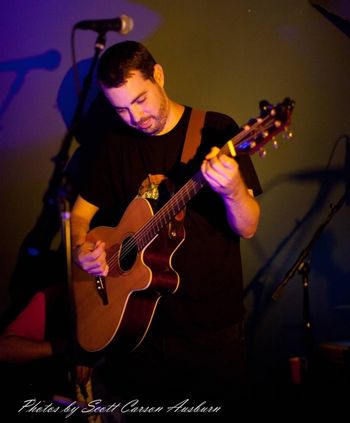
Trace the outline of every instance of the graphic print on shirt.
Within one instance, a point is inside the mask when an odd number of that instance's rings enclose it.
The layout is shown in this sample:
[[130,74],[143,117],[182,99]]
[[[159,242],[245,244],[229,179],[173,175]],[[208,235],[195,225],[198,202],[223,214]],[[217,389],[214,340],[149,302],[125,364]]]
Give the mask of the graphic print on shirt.
[[[172,183],[165,175],[159,174],[155,175],[149,174],[146,179],[143,180],[138,191],[138,196],[148,200],[153,200],[158,201],[157,207],[162,206],[164,202],[166,202],[174,192],[174,187]],[[174,221],[179,222],[183,222],[185,215],[185,208],[175,216],[173,221],[169,223],[169,228],[175,229],[174,226]],[[160,184],[163,182],[164,190],[159,188]]]
[[142,182],[138,191],[138,196],[147,199],[158,200],[159,198],[159,185],[163,180],[167,179],[165,175],[157,174],[158,175],[153,175],[149,174],[146,179]]

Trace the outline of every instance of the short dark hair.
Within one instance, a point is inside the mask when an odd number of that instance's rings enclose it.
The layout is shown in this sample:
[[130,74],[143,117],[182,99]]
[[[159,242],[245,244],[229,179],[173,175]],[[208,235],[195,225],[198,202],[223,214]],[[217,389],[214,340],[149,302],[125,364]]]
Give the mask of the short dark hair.
[[130,76],[132,71],[139,70],[145,79],[154,80],[153,72],[156,61],[146,47],[140,43],[135,41],[125,41],[113,45],[106,50],[101,57],[97,69],[97,80],[103,85],[107,87],[117,87],[123,85]]

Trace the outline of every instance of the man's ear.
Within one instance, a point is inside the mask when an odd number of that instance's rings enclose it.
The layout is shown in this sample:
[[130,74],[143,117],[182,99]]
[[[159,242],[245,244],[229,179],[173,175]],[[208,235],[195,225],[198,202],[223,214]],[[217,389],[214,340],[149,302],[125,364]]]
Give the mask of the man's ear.
[[153,76],[155,81],[162,87],[164,86],[164,74],[162,66],[159,64],[155,64],[154,67]]

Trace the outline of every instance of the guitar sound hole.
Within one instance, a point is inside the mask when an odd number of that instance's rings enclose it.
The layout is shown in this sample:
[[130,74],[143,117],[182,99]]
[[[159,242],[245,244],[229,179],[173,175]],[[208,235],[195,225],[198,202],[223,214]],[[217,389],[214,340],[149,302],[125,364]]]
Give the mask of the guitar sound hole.
[[135,262],[137,254],[137,248],[135,240],[134,241],[133,237],[128,237],[122,242],[121,246],[119,260],[120,267],[122,271],[129,271]]

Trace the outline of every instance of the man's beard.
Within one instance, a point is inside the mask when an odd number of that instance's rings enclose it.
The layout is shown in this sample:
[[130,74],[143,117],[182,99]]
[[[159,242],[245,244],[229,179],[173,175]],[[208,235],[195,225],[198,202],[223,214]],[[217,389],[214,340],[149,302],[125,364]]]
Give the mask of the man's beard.
[[[169,113],[169,107],[167,99],[163,91],[159,87],[160,94],[162,98],[160,104],[157,115],[151,115],[145,118],[140,120],[135,126],[135,128],[146,134],[151,135],[156,135],[160,133],[164,128],[167,122],[168,117]],[[151,126],[148,128],[143,128],[139,126],[146,121],[151,118],[152,122]]]

